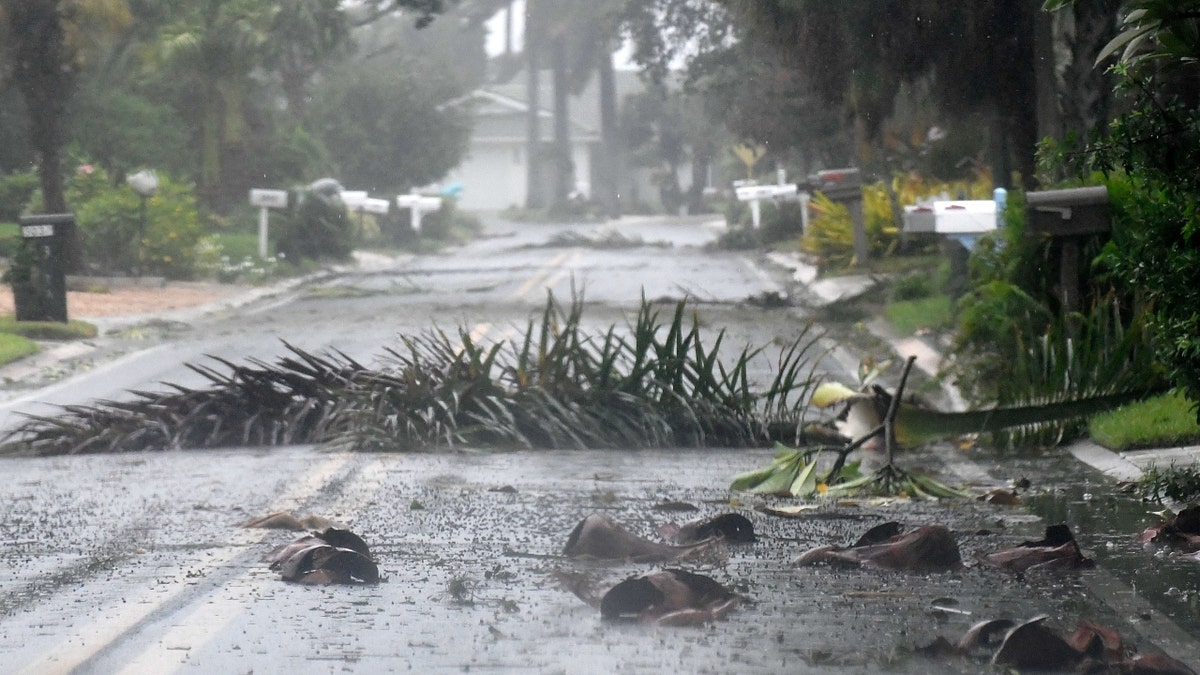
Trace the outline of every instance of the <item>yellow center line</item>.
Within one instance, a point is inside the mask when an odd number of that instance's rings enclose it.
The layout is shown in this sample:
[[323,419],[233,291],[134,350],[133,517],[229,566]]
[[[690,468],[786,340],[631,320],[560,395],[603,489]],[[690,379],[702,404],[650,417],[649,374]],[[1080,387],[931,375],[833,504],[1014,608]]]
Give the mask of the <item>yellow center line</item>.
[[[121,671],[121,675],[139,675],[143,673],[169,673],[188,665],[191,654],[211,641],[243,612],[247,600],[262,596],[258,590],[268,584],[281,583],[274,572],[269,579],[258,570],[252,570],[230,580],[199,602],[193,603],[196,607],[178,620],[149,647],[129,661]],[[382,486],[393,465],[400,459],[395,456],[377,456],[356,475],[354,483],[356,496],[338,503],[336,511],[350,513],[362,511]]]
[[567,259],[571,252],[563,252],[553,258],[547,265],[542,267],[539,271],[524,282],[510,297],[514,299],[522,298],[528,293],[535,288],[543,285],[544,280]]

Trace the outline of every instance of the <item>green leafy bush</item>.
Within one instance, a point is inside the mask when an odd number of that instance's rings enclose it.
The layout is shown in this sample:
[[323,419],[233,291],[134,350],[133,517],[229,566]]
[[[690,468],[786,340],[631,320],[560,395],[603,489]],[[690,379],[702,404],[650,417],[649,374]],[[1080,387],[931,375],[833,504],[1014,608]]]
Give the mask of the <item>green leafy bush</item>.
[[916,300],[931,297],[935,293],[934,282],[925,272],[912,275],[907,275],[895,281],[890,290],[891,301],[898,302]]
[[11,222],[16,221],[25,208],[38,186],[38,179],[33,171],[8,174],[0,177],[0,222]]
[[103,169],[84,165],[68,182],[67,199],[74,209],[87,268],[99,273],[141,273],[185,280],[194,276],[198,245],[205,233],[191,186],[160,174],[158,192],[145,201],[145,221],[143,225],[141,198],[125,185],[114,186]]
[[317,260],[324,259],[343,260],[349,258],[353,248],[354,238],[354,228],[345,206],[337,192],[325,187],[304,189],[294,201],[294,206],[289,213],[277,242],[277,249],[288,261]]
[[1158,361],[1190,400],[1200,404],[1200,311],[1200,187],[1200,106],[1195,105],[1194,75],[1183,69],[1148,69],[1144,78],[1126,64],[1116,66],[1119,94],[1125,94],[1127,111],[1111,123],[1107,136],[1089,144],[1083,153],[1055,147],[1043,148],[1067,175],[1082,176],[1097,170],[1105,173],[1114,211],[1112,240],[1100,258],[1111,273],[1111,281],[1148,310],[1147,329],[1154,336]]

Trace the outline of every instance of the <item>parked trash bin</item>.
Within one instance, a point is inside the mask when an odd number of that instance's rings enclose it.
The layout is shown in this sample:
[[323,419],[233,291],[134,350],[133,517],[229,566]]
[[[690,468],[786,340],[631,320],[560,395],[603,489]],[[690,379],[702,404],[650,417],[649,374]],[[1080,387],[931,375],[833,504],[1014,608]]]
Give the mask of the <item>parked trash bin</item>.
[[65,247],[70,228],[75,227],[75,218],[73,213],[22,216],[19,220],[22,242],[18,257],[13,263],[11,275],[16,317],[17,321],[52,321],[67,322],[65,267]]

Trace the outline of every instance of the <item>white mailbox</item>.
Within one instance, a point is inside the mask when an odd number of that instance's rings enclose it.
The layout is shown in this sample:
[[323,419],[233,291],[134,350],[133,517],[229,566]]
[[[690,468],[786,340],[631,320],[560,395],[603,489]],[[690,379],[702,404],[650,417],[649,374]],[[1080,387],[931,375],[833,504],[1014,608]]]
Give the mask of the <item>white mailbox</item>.
[[922,233],[931,233],[935,231],[935,225],[934,210],[932,205],[911,205],[909,206],[904,206],[904,221],[903,228],[905,232]]
[[251,189],[249,195],[250,205],[261,208],[286,208],[288,204],[288,194],[286,190],[268,189]]
[[368,198],[368,193],[365,191],[359,191],[343,190],[340,194],[341,200],[348,210],[353,211],[357,211],[363,208],[364,204]]
[[997,230],[997,210],[995,200],[966,200],[964,201],[934,201],[931,205],[905,206],[905,217],[904,230],[908,232],[931,232],[941,234],[980,234]]
[[397,207],[410,209],[411,215],[411,224],[414,231],[420,233],[421,219],[423,213],[437,210],[441,208],[442,200],[440,197],[431,197],[413,193],[415,194],[401,195],[396,198]]
[[776,185],[752,185],[736,187],[736,194],[738,199],[742,201],[750,201],[764,199],[771,199],[794,198],[797,194],[797,186],[794,184],[778,184]]
[[771,185],[743,184],[739,181],[734,183],[736,197],[741,201],[746,201],[750,203],[753,227],[757,229],[760,225],[761,214],[760,209],[760,201],[766,199],[796,199],[799,190],[795,184],[777,184]]
[[251,189],[248,194],[251,205],[259,208],[258,237],[258,252],[260,258],[265,259],[268,253],[268,210],[272,208],[283,209],[288,207],[288,194],[287,190],[269,189]]
[[366,198],[361,204],[359,208],[368,213],[380,215],[387,215],[391,204],[388,200],[375,198]]

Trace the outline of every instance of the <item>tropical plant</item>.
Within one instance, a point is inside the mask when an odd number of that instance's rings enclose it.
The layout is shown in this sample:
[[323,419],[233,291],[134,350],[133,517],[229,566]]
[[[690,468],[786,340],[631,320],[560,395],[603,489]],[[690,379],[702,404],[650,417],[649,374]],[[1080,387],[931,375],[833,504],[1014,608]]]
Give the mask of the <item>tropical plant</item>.
[[158,275],[173,279],[190,279],[196,272],[197,247],[205,233],[191,185],[177,181],[167,174],[159,174],[159,187],[156,194],[145,201],[144,222],[141,199],[125,184],[114,186],[104,169],[84,164],[72,177],[68,185],[67,195],[75,209],[77,227],[86,253],[88,269],[109,274],[137,273]]
[[252,73],[262,62],[267,33],[272,17],[271,4],[255,0],[205,0],[184,5],[174,16],[174,20],[164,27],[151,55],[152,63],[185,85],[190,96],[179,111],[200,133],[200,187],[203,194],[212,195],[219,188],[222,172],[222,148],[228,146],[236,147],[244,141],[247,127],[245,103],[253,90]]
[[252,362],[243,366],[218,359],[215,366],[190,366],[210,382],[207,389],[175,387],[165,393],[139,392],[132,399],[68,407],[59,414],[34,418],[11,436],[4,451],[47,454],[297,443],[330,443],[366,449],[401,451],[480,445],[531,448],[750,447],[778,441],[797,443],[813,384],[818,337],[811,325],[802,329],[794,342],[779,351],[771,381],[757,386],[750,375],[757,359],[767,358],[761,348],[746,348],[730,357],[723,351],[724,333],[710,339],[701,334],[699,318],[681,301],[665,323],[654,305],[645,301],[629,325],[589,334],[582,329],[582,298],[565,308],[549,298],[539,320],[530,320],[520,341],[475,342],[465,329],[449,333],[435,329],[405,337],[383,353],[383,366],[373,370],[342,354],[314,355],[295,348],[274,363]]

